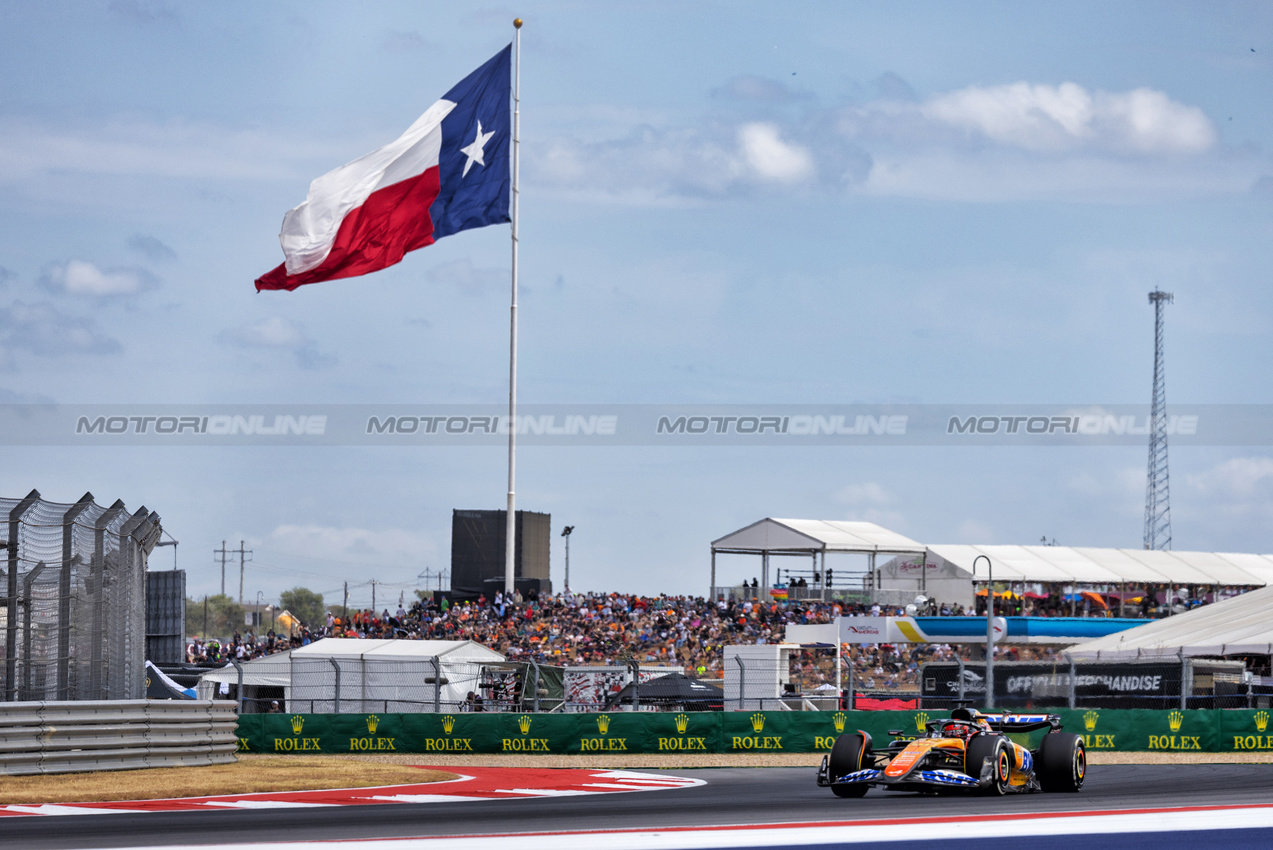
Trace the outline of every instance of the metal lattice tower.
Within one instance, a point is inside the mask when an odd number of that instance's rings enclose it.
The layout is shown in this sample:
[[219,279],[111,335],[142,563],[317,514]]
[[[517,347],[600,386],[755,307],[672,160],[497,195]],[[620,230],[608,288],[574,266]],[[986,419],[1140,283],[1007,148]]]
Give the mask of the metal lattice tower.
[[1150,434],[1148,458],[1148,474],[1144,532],[1144,548],[1170,550],[1172,541],[1170,523],[1167,423],[1165,393],[1165,378],[1163,320],[1163,305],[1174,302],[1174,294],[1156,290],[1147,295],[1155,311],[1155,345],[1153,390],[1150,420]]

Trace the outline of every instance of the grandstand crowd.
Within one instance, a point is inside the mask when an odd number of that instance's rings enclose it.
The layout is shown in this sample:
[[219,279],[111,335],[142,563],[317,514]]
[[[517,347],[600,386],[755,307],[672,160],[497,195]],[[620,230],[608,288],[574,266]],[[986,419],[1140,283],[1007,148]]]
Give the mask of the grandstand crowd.
[[[325,622],[304,625],[291,635],[238,633],[225,642],[195,640],[189,647],[189,660],[196,663],[250,660],[307,644],[324,637],[393,638],[428,640],[472,640],[513,659],[553,665],[598,665],[622,663],[630,658],[643,665],[678,666],[699,677],[716,678],[722,675],[723,650],[728,645],[781,642],[787,624],[831,623],[836,616],[879,616],[906,611],[865,604],[803,600],[761,602],[738,598],[714,602],[700,597],[666,596],[649,597],[629,594],[574,594],[567,592],[542,598],[502,597],[457,603],[429,598],[395,610],[327,611]],[[858,687],[863,690],[914,690],[919,668],[925,661],[953,660],[961,651],[966,661],[982,657],[979,645],[881,644],[856,647],[848,655]],[[813,651],[802,653],[797,673],[802,690],[835,682],[833,654]],[[1006,649],[1011,660],[1030,660],[1047,655],[1050,650]],[[956,615],[966,613],[958,607],[933,606],[933,613]]]

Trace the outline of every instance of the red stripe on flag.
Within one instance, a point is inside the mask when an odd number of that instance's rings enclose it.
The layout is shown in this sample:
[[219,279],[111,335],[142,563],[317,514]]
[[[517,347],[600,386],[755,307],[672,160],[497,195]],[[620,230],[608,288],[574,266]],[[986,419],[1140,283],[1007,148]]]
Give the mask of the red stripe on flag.
[[304,284],[362,275],[388,267],[401,261],[405,253],[432,244],[434,227],[429,210],[440,190],[439,168],[435,165],[420,174],[371,193],[362,205],[350,211],[341,223],[328,256],[318,267],[296,275],[287,275],[285,263],[255,281],[256,290],[293,290]]

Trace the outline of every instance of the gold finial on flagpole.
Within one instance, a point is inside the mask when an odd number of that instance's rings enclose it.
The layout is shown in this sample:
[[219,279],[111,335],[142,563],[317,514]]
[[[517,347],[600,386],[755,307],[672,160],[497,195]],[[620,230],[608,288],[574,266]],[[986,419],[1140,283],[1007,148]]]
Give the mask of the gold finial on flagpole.
[[521,18],[516,18],[513,22],[514,27],[518,29],[522,27],[523,22]]

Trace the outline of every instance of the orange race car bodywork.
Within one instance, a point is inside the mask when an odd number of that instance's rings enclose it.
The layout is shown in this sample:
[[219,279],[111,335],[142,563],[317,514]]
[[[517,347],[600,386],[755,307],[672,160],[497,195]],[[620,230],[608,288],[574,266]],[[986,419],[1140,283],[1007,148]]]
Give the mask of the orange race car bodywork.
[[[968,709],[956,709],[949,719],[930,721],[923,736],[913,739],[897,737],[884,751],[874,752],[869,734],[861,731],[840,736],[818,773],[818,785],[831,788],[839,796],[862,796],[868,787],[912,791],[960,790],[996,794],[1045,790],[1079,790],[1087,764],[1081,738],[1061,732],[1059,718],[1054,715],[987,715]],[[1044,744],[1035,751],[1007,737],[1007,733],[1027,732],[1047,728]],[[1040,772],[1040,754],[1046,755],[1046,770]]]

